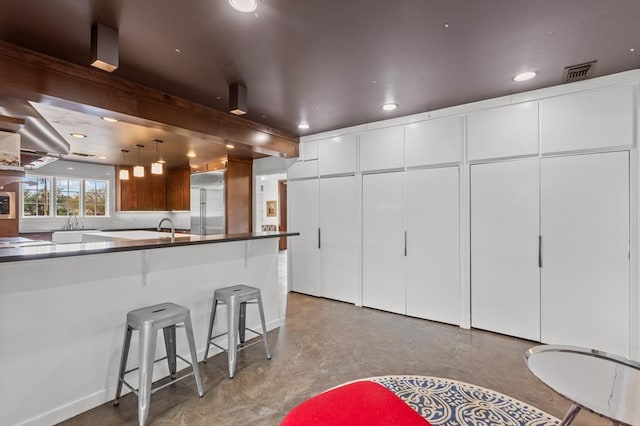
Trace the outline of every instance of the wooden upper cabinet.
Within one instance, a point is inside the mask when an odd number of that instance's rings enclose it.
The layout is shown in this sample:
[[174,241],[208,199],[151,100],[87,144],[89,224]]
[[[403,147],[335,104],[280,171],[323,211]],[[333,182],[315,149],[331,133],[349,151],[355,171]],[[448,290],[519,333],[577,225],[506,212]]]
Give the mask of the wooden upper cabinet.
[[190,210],[190,169],[188,168],[170,170],[167,172],[166,183],[166,205],[167,210]]
[[634,142],[634,86],[620,86],[610,88],[555,97],[540,101],[541,148],[543,153],[570,152],[568,151],[624,146],[632,146]]
[[252,232],[252,169],[253,165],[252,160],[229,157],[226,178],[226,204],[225,208],[226,224],[226,233],[239,233]]
[[526,102],[478,111],[467,115],[467,144],[468,160],[475,160],[533,155],[538,153],[538,102]]
[[[171,172],[160,175],[151,174],[150,168],[145,167],[145,177],[134,177],[132,167],[116,167],[116,211],[165,211],[169,209],[169,204],[172,199],[171,196],[177,191],[169,188],[169,176]],[[119,177],[119,170],[129,170],[129,179],[123,181]],[[178,197],[183,203],[183,188],[179,187]],[[179,208],[188,210],[188,178],[187,180],[187,204],[186,208]]]

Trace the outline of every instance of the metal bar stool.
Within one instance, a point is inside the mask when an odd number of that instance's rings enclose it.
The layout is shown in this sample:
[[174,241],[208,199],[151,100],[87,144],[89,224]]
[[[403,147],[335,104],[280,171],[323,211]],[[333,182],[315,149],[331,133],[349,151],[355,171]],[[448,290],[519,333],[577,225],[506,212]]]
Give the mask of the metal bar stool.
[[[203,362],[207,362],[209,350],[212,344],[223,351],[227,352],[228,358],[228,366],[229,378],[233,378],[235,372],[237,352],[258,343],[258,340],[248,345],[244,345],[245,339],[245,330],[249,331],[261,337],[265,348],[267,359],[271,359],[267,339],[267,333],[260,289],[244,285],[236,285],[215,290],[213,300],[208,333],[208,339]],[[246,327],[246,304],[258,304],[262,328],[262,334]],[[227,307],[227,332],[214,336],[212,336],[215,317],[218,303],[224,303]],[[215,339],[223,336],[228,334],[228,348],[224,348],[213,341]],[[240,345],[237,344],[239,339]]]
[[[141,308],[127,313],[127,321],[121,358],[115,399],[113,404],[118,406],[123,384],[133,391],[138,397],[138,417],[140,426],[147,422],[151,394],[169,385],[192,375],[194,375],[199,396],[204,396],[199,372],[192,326],[189,309],[172,303],[163,303],[157,305]],[[157,362],[167,359],[171,378],[175,379],[176,367],[176,358],[179,358],[192,367],[192,371],[173,381],[152,389],[153,366]],[[191,354],[191,363],[176,353],[176,327],[183,322]],[[139,363],[137,368],[126,370],[127,359],[131,341],[131,337],[134,330],[139,331]],[[154,361],[156,347],[157,333],[161,328],[163,331],[167,356]],[[125,375],[139,369],[139,386],[136,390],[124,379]]]

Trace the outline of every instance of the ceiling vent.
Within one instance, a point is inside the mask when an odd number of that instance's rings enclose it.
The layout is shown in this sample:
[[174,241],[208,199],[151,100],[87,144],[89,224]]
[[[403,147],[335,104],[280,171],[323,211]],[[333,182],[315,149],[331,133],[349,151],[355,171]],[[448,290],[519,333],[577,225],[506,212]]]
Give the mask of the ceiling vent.
[[564,72],[563,81],[566,83],[583,80],[587,79],[592,77],[594,67],[597,61],[592,61],[586,63],[570,66],[564,68]]

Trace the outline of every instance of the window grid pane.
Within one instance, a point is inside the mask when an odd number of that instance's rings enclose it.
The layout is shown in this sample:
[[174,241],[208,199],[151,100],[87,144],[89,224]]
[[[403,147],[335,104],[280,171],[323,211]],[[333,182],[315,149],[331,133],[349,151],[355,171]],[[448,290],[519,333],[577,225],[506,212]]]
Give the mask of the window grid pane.
[[50,216],[49,206],[51,182],[49,177],[26,175],[24,179],[23,188],[23,216]]
[[80,191],[81,179],[65,178],[56,178],[56,215],[60,216],[73,215],[80,215]]
[[91,180],[85,180],[84,216],[106,216],[106,197],[107,181]]

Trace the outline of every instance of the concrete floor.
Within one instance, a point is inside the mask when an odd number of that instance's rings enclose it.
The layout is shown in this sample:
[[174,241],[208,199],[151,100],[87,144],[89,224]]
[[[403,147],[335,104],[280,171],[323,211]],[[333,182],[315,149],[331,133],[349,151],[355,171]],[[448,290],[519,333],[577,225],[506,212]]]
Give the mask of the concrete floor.
[[[290,292],[285,320],[280,328],[269,333],[272,360],[266,361],[262,345],[255,345],[240,353],[235,378],[227,379],[225,354],[219,354],[200,365],[205,395],[201,399],[197,395],[193,378],[188,378],[153,395],[151,400],[149,425],[277,425],[290,409],[302,401],[324,390],[348,381],[374,376],[398,374],[423,375],[455,379],[495,390],[535,406],[560,419],[571,403],[554,393],[532,375],[525,365],[523,356],[527,349],[537,343],[482,331],[461,329],[457,327],[403,316]],[[118,408],[108,403],[66,421],[63,425],[137,425],[137,399],[131,394],[122,398]],[[606,425],[611,424],[583,410],[573,425]]]

